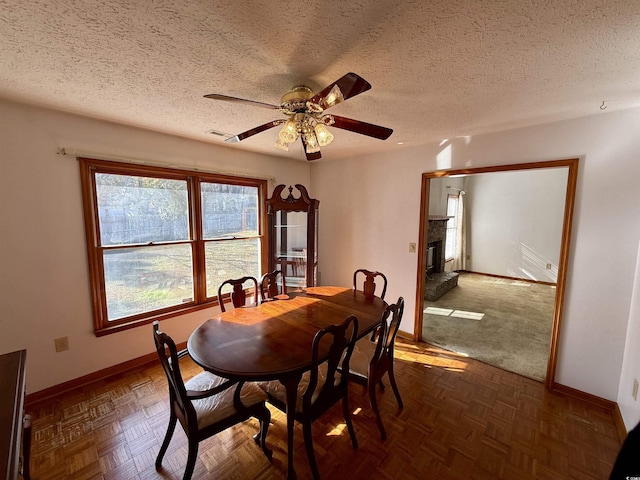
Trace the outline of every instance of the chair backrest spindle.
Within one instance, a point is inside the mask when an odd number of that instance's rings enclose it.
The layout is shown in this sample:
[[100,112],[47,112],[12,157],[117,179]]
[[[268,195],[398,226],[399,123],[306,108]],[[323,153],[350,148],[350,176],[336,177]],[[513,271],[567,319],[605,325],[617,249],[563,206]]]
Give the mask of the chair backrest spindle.
[[365,295],[365,297],[370,299],[374,297],[377,286],[375,282],[377,276],[382,280],[382,290],[380,295],[380,299],[384,299],[387,288],[387,278],[383,273],[376,271],[372,271],[365,269],[359,269],[354,272],[353,279],[353,289],[357,290],[357,284],[359,275],[364,275],[363,291]]
[[254,305],[257,305],[259,301],[258,294],[258,283],[255,277],[247,276],[236,279],[229,279],[223,282],[219,287],[217,296],[220,307],[223,312],[226,311],[224,303],[224,295],[222,291],[225,286],[228,285],[232,286],[231,298],[234,308],[238,308],[246,305],[247,301],[247,294],[244,283],[248,283],[252,284],[253,292],[253,301]]
[[[327,327],[317,332],[313,340],[312,349],[312,358],[309,384],[303,396],[303,411],[311,411],[312,405],[315,412],[323,412],[343,397],[347,388],[348,380],[346,376],[340,376],[340,382],[336,382],[329,379],[335,379],[339,367],[344,366],[348,367],[357,336],[358,322],[356,315],[349,315],[342,324]],[[326,380],[319,392],[316,392],[318,377],[319,355],[319,349],[323,339],[326,335],[330,335],[332,340],[327,361]],[[351,335],[347,334],[351,328]]]
[[[266,273],[262,276],[259,283],[261,296],[262,301],[276,297],[278,295],[286,293],[286,282],[284,274],[281,270],[274,270],[274,271]],[[280,288],[278,282],[278,281],[280,281]]]

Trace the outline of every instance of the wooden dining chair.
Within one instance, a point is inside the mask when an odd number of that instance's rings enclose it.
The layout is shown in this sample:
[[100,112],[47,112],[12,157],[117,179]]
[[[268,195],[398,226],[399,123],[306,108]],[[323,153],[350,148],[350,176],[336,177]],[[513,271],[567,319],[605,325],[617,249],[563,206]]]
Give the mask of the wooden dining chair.
[[364,275],[364,281],[362,290],[365,294],[365,297],[372,298],[375,294],[377,286],[375,282],[376,277],[380,277],[382,284],[382,290],[379,297],[384,300],[387,288],[387,278],[383,273],[376,271],[370,271],[366,269],[359,269],[354,272],[353,279],[353,289],[357,290],[359,276]]
[[[295,413],[295,419],[302,424],[305,446],[313,478],[317,480],[320,477],[313,447],[311,426],[313,422],[334,405],[341,399],[345,421],[351,438],[353,449],[359,448],[351,419],[348,403],[348,375],[342,375],[338,370],[342,358],[342,365],[348,366],[357,336],[358,322],[356,316],[352,315],[339,325],[332,325],[317,332],[312,342],[311,361],[311,369],[304,373],[299,384]],[[269,396],[269,402],[282,411],[286,413],[286,390],[278,380],[258,383]],[[328,349],[328,359],[320,360],[320,347],[322,342],[323,349],[327,347],[323,340],[325,336],[332,341]]]
[[280,270],[274,270],[274,271],[266,273],[262,276],[259,283],[261,296],[261,301],[265,301],[273,298],[278,295],[286,293],[286,283],[284,273]]
[[184,383],[178,361],[189,353],[185,350],[178,352],[175,344],[170,336],[160,331],[156,320],[153,324],[154,340],[157,352],[168,381],[170,397],[170,417],[166,434],[155,463],[156,470],[162,470],[162,461],[171,440],[177,421],[179,421],[188,439],[188,455],[183,480],[191,479],[197,457],[199,442],[252,417],[258,418],[261,430],[253,437],[255,442],[260,445],[267,458],[271,459],[273,453],[266,446],[266,437],[270,419],[270,412],[265,403],[268,397],[256,384],[228,380],[205,371]]
[[[404,406],[396,382],[394,372],[394,344],[402,317],[404,308],[404,297],[399,297],[397,303],[386,308],[381,324],[376,333],[377,341],[372,341],[368,338],[363,338],[356,343],[349,367],[349,380],[367,387],[371,407],[383,441],[386,440],[386,432],[383,425],[376,397],[376,384],[378,384],[381,390],[385,390],[382,380],[383,376],[387,374],[400,409]],[[343,366],[346,372],[347,366]]]
[[253,304],[258,305],[258,283],[255,277],[250,276],[246,276],[238,279],[229,279],[223,282],[219,287],[217,295],[218,301],[222,312],[226,311],[223,299],[224,295],[222,291],[226,285],[232,285],[231,300],[234,308],[245,306],[247,301],[247,292],[245,287],[245,283],[249,283],[251,288],[253,288]]

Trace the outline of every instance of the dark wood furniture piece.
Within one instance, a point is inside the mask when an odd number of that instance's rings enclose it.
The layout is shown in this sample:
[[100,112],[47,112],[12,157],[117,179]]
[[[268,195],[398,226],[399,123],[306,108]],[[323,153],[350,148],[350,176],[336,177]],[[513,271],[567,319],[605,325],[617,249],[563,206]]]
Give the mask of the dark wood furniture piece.
[[219,286],[217,296],[220,308],[223,312],[226,311],[224,303],[224,296],[223,289],[226,285],[230,285],[232,287],[232,291],[230,295],[233,306],[236,308],[246,305],[247,295],[245,283],[251,284],[253,289],[253,303],[254,305],[258,303],[258,283],[255,277],[247,276],[237,279],[229,279],[225,281]]
[[632,430],[628,432],[618,452],[612,469],[609,476],[609,480],[624,480],[636,478],[640,469],[640,455],[637,454],[640,452],[640,422]]
[[286,293],[286,280],[284,274],[281,270],[274,270],[274,271],[266,273],[261,277],[259,284],[261,296],[261,301],[265,301]]
[[317,275],[318,255],[317,257],[318,214],[319,200],[310,198],[305,186],[298,184],[294,185],[299,190],[299,195],[296,199],[293,194],[293,187],[288,187],[289,193],[286,198],[282,198],[282,192],[286,187],[283,183],[275,187],[271,198],[266,201],[268,221],[269,247],[268,270],[272,271],[277,269],[282,270],[287,279],[286,284],[293,288],[303,288],[307,286],[314,286],[318,283]]
[[[296,478],[293,462],[293,452],[295,409],[298,385],[303,374],[311,368],[311,348],[314,336],[322,328],[341,323],[350,314],[356,315],[358,319],[358,338],[371,333],[380,323],[387,304],[378,297],[366,298],[363,292],[346,287],[309,287],[302,291],[292,292],[276,301],[264,302],[254,308],[239,308],[222,313],[205,322],[194,331],[188,341],[187,347],[192,359],[206,370],[229,379],[249,381],[279,380],[285,386],[287,403],[288,479]],[[328,350],[321,348],[317,356],[321,362],[328,357]]]
[[25,383],[26,365],[26,349],[14,352],[0,355],[0,470],[2,480],[16,480],[21,473],[24,480],[29,480],[30,476],[29,470],[31,430],[30,417],[24,414]]
[[[319,480],[320,476],[314,452],[312,436],[312,423],[334,405],[341,400],[345,421],[352,441],[353,449],[358,448],[357,440],[351,419],[348,401],[348,375],[343,375],[337,370],[340,365],[348,371],[351,357],[357,335],[358,323],[356,316],[350,315],[342,324],[330,326],[322,329],[315,335],[312,345],[310,370],[304,373],[298,387],[297,399],[294,418],[302,424],[305,446],[313,478]],[[269,402],[282,411],[287,412],[287,399],[285,390],[279,381],[274,380],[267,382],[263,382],[259,384],[269,395]],[[327,360],[321,362],[319,356],[320,344],[324,336],[331,336],[331,343]]]
[[265,404],[268,396],[255,384],[228,380],[217,376],[209,372],[202,372],[184,384],[178,360],[189,353],[185,350],[178,352],[174,343],[170,336],[160,331],[157,320],[153,324],[154,341],[158,355],[168,381],[170,397],[170,418],[166,434],[155,464],[157,470],[162,469],[162,460],[171,440],[177,421],[179,421],[188,439],[188,457],[183,480],[191,479],[197,457],[199,442],[252,417],[256,417],[260,422],[260,431],[254,436],[254,440],[261,445],[266,456],[270,459],[273,453],[266,447],[266,437],[271,415]]
[[355,348],[350,365],[349,376],[350,381],[363,385],[368,391],[370,403],[383,441],[386,440],[386,432],[383,425],[376,398],[376,384],[384,391],[384,385],[381,378],[388,373],[389,380],[400,409],[404,408],[396,382],[394,371],[394,346],[404,308],[404,299],[400,297],[397,303],[388,307],[384,312],[383,319],[376,333],[378,339],[374,342],[364,338],[357,342]]
[[387,278],[383,273],[375,271],[370,271],[366,269],[359,269],[354,272],[353,279],[353,285],[354,291],[357,287],[358,277],[364,275],[364,281],[362,289],[366,295],[370,296],[374,296],[377,287],[375,281],[376,277],[380,277],[382,281],[382,291],[380,295],[379,294],[380,298],[384,299],[386,293],[387,287]]

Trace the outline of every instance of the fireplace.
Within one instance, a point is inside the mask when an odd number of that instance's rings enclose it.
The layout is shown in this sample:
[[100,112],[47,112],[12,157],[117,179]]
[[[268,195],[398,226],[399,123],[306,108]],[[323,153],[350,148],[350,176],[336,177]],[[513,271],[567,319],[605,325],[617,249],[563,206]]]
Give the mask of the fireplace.
[[441,252],[443,241],[440,240],[432,242],[429,242],[427,246],[427,275],[435,273],[439,273],[444,270],[441,259]]
[[445,266],[446,260],[444,247],[446,239],[446,227],[449,217],[445,216],[429,216],[426,261],[426,268],[425,299],[431,301],[435,301],[452,289],[457,286],[458,277],[458,273],[454,272],[445,272]]
[[[429,216],[428,227],[427,250],[427,274],[444,272],[445,262],[445,251],[444,246],[446,238],[446,227],[449,217],[443,216]],[[429,257],[431,257],[431,261],[429,261]]]

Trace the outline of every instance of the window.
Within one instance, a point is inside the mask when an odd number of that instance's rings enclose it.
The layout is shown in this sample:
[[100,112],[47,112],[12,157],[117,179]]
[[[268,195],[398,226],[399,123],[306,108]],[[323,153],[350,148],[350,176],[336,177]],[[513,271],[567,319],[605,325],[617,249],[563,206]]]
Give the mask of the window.
[[88,253],[93,302],[95,333],[101,335],[166,317],[212,306],[216,303],[218,286],[226,279],[248,275],[259,277],[265,266],[267,246],[263,236],[266,181],[260,180],[87,159],[80,159]]
[[456,250],[457,229],[458,223],[458,207],[459,195],[447,195],[447,216],[450,217],[447,222],[446,229],[445,256],[446,261],[452,260],[454,258]]

